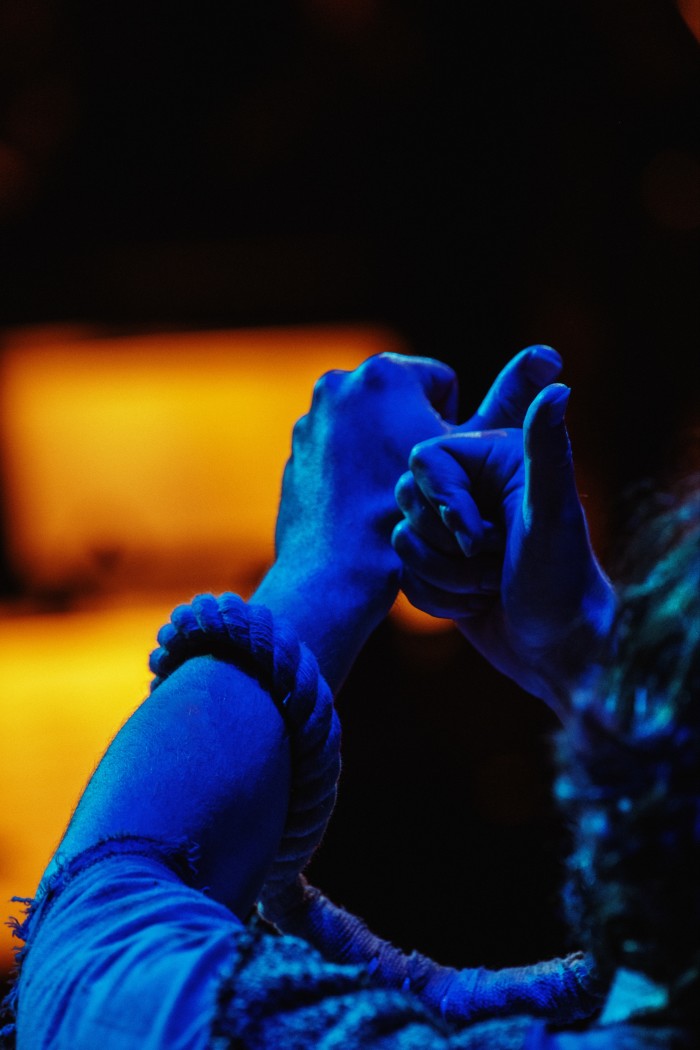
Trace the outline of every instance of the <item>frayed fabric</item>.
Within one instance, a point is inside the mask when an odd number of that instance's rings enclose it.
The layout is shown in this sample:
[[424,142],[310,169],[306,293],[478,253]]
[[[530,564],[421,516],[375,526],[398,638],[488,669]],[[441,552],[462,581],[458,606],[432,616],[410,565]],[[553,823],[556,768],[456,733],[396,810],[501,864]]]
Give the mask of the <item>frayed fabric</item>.
[[579,953],[529,966],[507,968],[495,971],[481,967],[460,970],[442,965],[417,952],[407,954],[373,934],[362,920],[334,904],[302,877],[270,906],[266,904],[262,914],[282,932],[303,938],[315,947],[330,961],[365,965],[375,986],[413,991],[421,1001],[448,1021],[458,1023],[523,1014],[569,1023],[589,1017],[601,1006],[606,986],[596,975],[591,959]]
[[[477,1041],[476,1033],[456,1030],[407,992],[373,987],[362,966],[332,963],[303,940],[270,932],[259,922],[245,928],[229,910],[182,881],[175,868],[187,874],[189,853],[171,844],[124,838],[101,843],[77,857],[49,879],[31,906],[23,933],[27,938],[19,983],[17,1045],[23,1050],[46,1050],[53,1046],[75,1050],[268,1050],[461,1050],[521,1050],[529,1021],[520,1018],[499,1030],[504,1040]],[[14,1046],[14,1032],[7,1030],[6,1046]]]
[[526,1035],[533,1022],[528,1018],[520,1017],[464,1031],[455,1030],[411,995],[400,990],[374,987],[363,967],[328,962],[301,940],[286,936],[276,939],[252,930],[247,932],[234,966],[221,984],[211,1050],[268,1050],[273,1047],[288,1050],[424,1050],[525,1050]]
[[14,950],[15,957],[10,989],[0,1005],[0,1018],[5,1022],[0,1031],[0,1050],[14,1050],[16,1039],[16,1025],[20,976],[31,933],[38,922],[43,921],[62,893],[75,878],[99,863],[120,856],[140,856],[154,859],[168,868],[187,885],[191,885],[197,869],[198,846],[186,840],[165,841],[142,836],[116,835],[105,838],[63,864],[57,855],[58,867],[49,878],[43,879],[34,898],[12,897],[12,903],[23,905],[24,913],[22,918],[11,917],[6,924],[11,928],[13,938],[21,942]]
[[11,976],[11,983],[9,991],[0,1004],[0,1019],[7,1021],[0,1030],[0,1050],[10,1050],[15,1047],[17,991],[17,985],[22,959],[26,945],[28,926],[34,906],[34,899],[15,896],[10,901],[23,905],[24,915],[22,919],[11,917],[6,924],[10,929],[13,939],[20,940],[22,944],[14,948],[15,961]]

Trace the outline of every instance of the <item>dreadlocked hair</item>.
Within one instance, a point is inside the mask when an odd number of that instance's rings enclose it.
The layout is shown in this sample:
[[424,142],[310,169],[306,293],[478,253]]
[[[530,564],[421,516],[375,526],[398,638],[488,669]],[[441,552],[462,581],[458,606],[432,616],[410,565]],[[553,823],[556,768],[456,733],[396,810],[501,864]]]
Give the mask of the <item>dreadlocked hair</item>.
[[700,1022],[700,474],[676,486],[672,494],[658,497],[636,526],[627,561],[631,576],[620,589],[618,618],[602,677],[595,688],[576,698],[571,723],[560,733],[557,747],[559,770],[555,791],[572,826],[574,845],[569,861],[565,904],[570,921],[581,942],[592,953],[603,975],[611,976],[618,967],[642,972],[669,989],[669,1013],[697,1026]]

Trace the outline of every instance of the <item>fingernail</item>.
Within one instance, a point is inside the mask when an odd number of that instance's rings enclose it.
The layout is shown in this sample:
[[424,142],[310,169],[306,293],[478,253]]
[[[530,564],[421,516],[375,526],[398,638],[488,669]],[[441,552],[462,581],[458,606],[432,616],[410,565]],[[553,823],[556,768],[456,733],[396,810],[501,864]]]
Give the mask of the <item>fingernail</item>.
[[471,555],[473,547],[473,543],[471,538],[465,531],[457,530],[454,534],[457,541],[464,555],[468,557]]
[[562,360],[558,352],[551,347],[543,344],[539,344],[531,348],[525,364],[525,372],[529,379],[541,385],[545,385],[553,380],[560,373],[562,366]]
[[570,387],[561,384],[557,389],[555,393],[549,395],[546,406],[547,418],[549,425],[553,427],[558,425],[563,422],[571,391]]
[[445,504],[438,504],[438,510],[443,524],[453,532],[454,526],[454,515],[449,506]]
[[[464,523],[461,516],[457,510],[445,504],[438,504],[438,510],[443,523],[449,531],[455,534],[463,527]],[[466,536],[467,533],[462,534]]]

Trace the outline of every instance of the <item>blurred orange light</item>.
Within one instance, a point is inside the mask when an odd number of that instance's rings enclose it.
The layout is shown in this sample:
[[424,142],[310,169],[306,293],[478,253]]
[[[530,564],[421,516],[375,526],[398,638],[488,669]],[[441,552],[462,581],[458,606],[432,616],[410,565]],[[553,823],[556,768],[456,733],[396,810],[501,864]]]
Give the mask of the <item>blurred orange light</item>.
[[[0,430],[10,558],[27,594],[44,598],[63,594],[71,611],[49,615],[11,605],[0,611],[0,681],[0,760],[4,775],[0,825],[0,897],[8,914],[18,910],[7,902],[13,894],[31,896],[85,783],[115,731],[148,692],[147,657],[173,605],[202,590],[232,589],[247,594],[271,560],[280,482],[295,420],[309,409],[314,380],[331,368],[352,369],[374,352],[406,350],[389,331],[349,327],[101,336],[81,329],[6,332],[0,348]],[[447,624],[412,610],[403,599],[394,607],[397,620],[408,630],[442,629]],[[9,929],[0,924],[0,966],[9,966],[12,943]]]
[[0,370],[1,421],[11,558],[22,580],[35,590],[70,588],[82,582],[102,587],[106,568],[111,574],[107,585],[154,586],[225,581],[227,569],[240,576],[272,559],[274,525],[280,482],[294,422],[308,409],[315,380],[329,368],[352,369],[373,352],[400,348],[388,332],[360,328],[155,334],[105,338],[19,333],[6,339]]
[[[0,708],[0,766],[3,771],[2,805],[0,809],[0,909],[4,915],[21,915],[21,906],[8,903],[13,895],[31,896],[83,788],[114,733],[148,692],[147,654],[155,647],[155,631],[170,615],[166,603],[51,616],[6,616],[0,620],[0,677],[4,688]],[[0,926],[0,967],[7,970],[12,962],[12,948],[17,946],[4,922]]]

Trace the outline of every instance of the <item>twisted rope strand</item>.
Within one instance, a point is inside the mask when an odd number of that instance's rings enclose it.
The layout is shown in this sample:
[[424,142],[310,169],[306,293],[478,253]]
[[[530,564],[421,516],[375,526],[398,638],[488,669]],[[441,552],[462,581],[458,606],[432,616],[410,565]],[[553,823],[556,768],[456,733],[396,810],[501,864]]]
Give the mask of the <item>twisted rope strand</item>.
[[157,636],[158,648],[151,654],[149,664],[152,672],[151,693],[187,660],[195,656],[212,655],[254,674],[269,692],[284,721],[289,736],[292,762],[292,782],[286,823],[278,853],[263,890],[263,898],[271,900],[306,867],[321,840],[335,804],[340,766],[340,726],[330,689],[321,674],[313,653],[301,643],[292,627],[263,606],[246,603],[235,593],[227,592],[217,597],[211,594],[198,594],[190,603],[177,606]]

